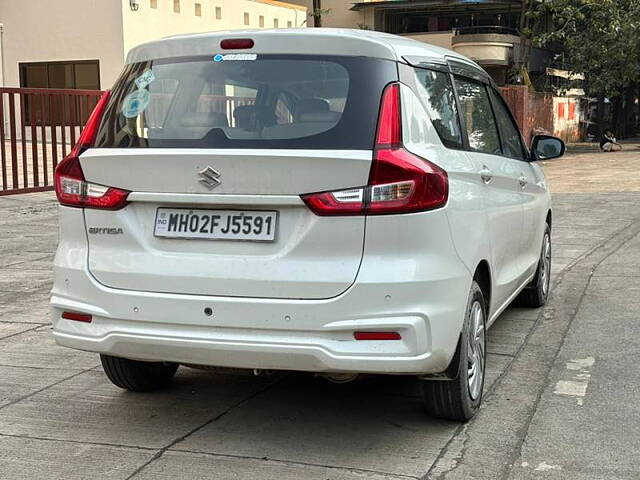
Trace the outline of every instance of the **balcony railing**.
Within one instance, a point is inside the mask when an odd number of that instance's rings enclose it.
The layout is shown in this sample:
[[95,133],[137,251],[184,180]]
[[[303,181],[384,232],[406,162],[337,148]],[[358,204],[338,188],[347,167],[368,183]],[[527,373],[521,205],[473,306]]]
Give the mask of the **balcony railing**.
[[453,29],[454,36],[468,35],[479,34],[497,34],[519,36],[517,29],[509,27],[492,25],[485,25],[483,26],[459,27]]

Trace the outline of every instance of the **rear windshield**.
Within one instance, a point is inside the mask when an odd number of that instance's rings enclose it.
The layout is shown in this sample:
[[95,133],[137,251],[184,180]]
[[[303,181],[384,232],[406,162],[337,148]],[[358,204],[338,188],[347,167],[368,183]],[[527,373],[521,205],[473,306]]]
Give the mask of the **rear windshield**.
[[127,65],[114,87],[94,145],[99,148],[295,148],[330,149],[372,149],[380,98],[385,85],[397,79],[397,69],[394,62],[363,57],[226,54],[213,56],[163,59]]

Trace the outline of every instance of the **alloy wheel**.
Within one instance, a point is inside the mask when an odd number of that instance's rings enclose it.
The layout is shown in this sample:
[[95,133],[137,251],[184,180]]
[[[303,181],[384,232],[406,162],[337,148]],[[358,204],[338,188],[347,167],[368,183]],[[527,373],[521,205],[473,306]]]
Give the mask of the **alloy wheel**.
[[480,396],[485,372],[485,331],[484,312],[481,303],[475,300],[471,308],[470,325],[468,337],[467,360],[468,367],[467,372],[469,394],[472,400],[476,400]]
[[550,280],[551,260],[551,245],[549,233],[545,233],[544,237],[540,262],[540,276],[542,291],[543,296],[546,297],[548,293],[549,289]]

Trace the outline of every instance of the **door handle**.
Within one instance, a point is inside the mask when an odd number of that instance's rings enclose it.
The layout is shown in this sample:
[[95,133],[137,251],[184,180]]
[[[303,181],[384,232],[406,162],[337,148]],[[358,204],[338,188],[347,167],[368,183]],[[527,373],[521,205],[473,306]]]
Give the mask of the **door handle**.
[[521,174],[518,180],[521,188],[525,188],[525,187],[527,184],[528,183],[526,177],[522,174]]
[[492,181],[493,177],[493,172],[485,165],[483,165],[483,168],[479,171],[482,181],[486,184],[488,184]]

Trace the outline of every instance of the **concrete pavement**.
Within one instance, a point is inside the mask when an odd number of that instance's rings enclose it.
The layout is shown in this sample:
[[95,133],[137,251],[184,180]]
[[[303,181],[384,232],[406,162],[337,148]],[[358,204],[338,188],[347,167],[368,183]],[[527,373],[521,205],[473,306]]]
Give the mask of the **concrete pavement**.
[[583,480],[602,479],[610,480],[639,478],[638,461],[640,454],[640,411],[637,406],[640,393],[640,372],[637,367],[640,354],[640,238],[637,226],[630,229],[613,244],[594,259],[593,269],[581,301],[557,357],[521,448],[520,458],[510,476],[513,479],[537,477],[536,472],[546,471],[546,478]]
[[[621,277],[616,274],[612,280],[601,284],[600,295],[592,289],[599,271],[612,257],[638,257],[637,242],[640,231],[640,203],[635,195],[614,194],[601,197],[607,206],[626,210],[631,215],[626,225],[590,249],[580,258],[572,262],[557,276],[552,298],[506,373],[499,381],[491,397],[475,420],[461,429],[431,468],[428,477],[443,479],[499,479],[560,478],[564,479],[639,478],[631,469],[640,454],[637,432],[640,424],[636,413],[625,418],[621,413],[635,410],[638,380],[637,368],[619,364],[619,372],[611,378],[606,371],[597,372],[593,365],[604,364],[608,349],[632,354],[635,348],[633,337],[640,334],[640,325],[628,319],[639,316],[640,308],[632,296],[639,287],[640,277]],[[617,395],[607,394],[597,396],[593,390],[606,383],[621,392]],[[583,318],[596,312],[591,328],[583,328]],[[581,347],[581,352],[566,350],[570,341]],[[614,460],[618,454],[628,456],[624,466]],[[597,425],[609,425],[609,431],[597,430]],[[599,216],[604,223],[607,219],[603,211]],[[601,295],[610,297],[603,305]],[[581,212],[574,206],[571,210],[577,215]],[[626,311],[626,318],[619,315]]]
[[[640,327],[633,320],[640,310],[637,300],[640,215],[640,183],[632,179],[640,164],[640,153],[625,151],[615,157],[587,153],[545,163],[554,195],[553,264],[554,295],[548,307],[536,310],[509,308],[489,331],[487,398],[481,414],[466,426],[429,419],[422,412],[414,379],[401,377],[374,377],[348,385],[334,385],[307,375],[263,377],[218,375],[181,367],[173,387],[156,394],[131,394],[113,387],[102,374],[97,355],[56,347],[49,332],[47,298],[57,231],[56,206],[52,193],[0,197],[0,421],[0,478],[128,479],[211,478],[338,479],[377,478],[631,478],[632,459],[638,457],[639,420],[632,403],[637,396],[638,375],[632,357],[639,350]],[[603,165],[620,173],[600,172]]]

